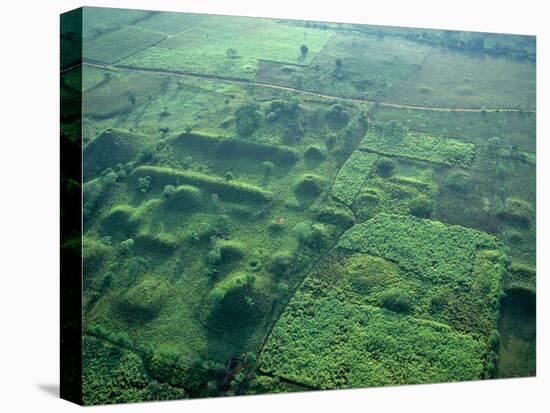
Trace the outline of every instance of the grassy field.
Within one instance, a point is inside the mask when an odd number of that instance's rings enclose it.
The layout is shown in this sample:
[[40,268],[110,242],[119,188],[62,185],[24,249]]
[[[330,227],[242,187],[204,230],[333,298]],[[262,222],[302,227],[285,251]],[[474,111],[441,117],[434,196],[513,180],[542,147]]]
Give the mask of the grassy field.
[[146,49],[160,42],[166,38],[164,35],[127,26],[125,26],[117,30],[104,34],[84,43],[82,55],[84,59],[107,63],[113,63],[132,55],[144,49]]
[[442,50],[434,49],[424,61],[420,70],[401,84],[384,101],[428,106],[480,108],[485,107],[507,107],[532,109],[536,106],[535,95],[535,65],[531,63],[513,61],[503,58],[469,55]]
[[373,120],[384,123],[394,120],[399,122],[411,130],[458,139],[477,144],[486,144],[491,137],[499,137],[502,144],[516,145],[523,149],[534,151],[536,144],[536,117],[533,112],[488,112],[484,113],[451,111],[449,112],[406,109],[379,106],[371,110],[370,115]]
[[173,35],[185,31],[192,29],[192,28],[210,17],[206,15],[194,14],[178,13],[162,12],[153,14],[144,19],[137,21],[134,26],[145,29],[162,33],[169,35]]
[[[201,73],[225,77],[251,80],[255,78],[259,59],[301,65],[309,65],[331,36],[324,31],[300,29],[264,19],[238,18],[226,18],[222,16],[215,16],[199,23],[191,30],[175,35],[156,47],[148,49],[142,53],[121,62],[122,65],[171,70],[185,72]],[[308,50],[304,55],[299,48],[306,43]]]

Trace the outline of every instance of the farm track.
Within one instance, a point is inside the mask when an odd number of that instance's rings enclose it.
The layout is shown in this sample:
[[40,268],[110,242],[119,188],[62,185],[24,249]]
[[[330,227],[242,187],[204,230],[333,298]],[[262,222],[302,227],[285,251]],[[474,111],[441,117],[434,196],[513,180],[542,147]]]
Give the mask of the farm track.
[[[328,95],[310,91],[258,81],[223,77],[223,76],[199,74],[190,72],[125,66],[118,66],[96,62],[84,61],[83,65],[100,68],[113,71],[118,71],[165,74],[188,78],[194,78],[216,80],[223,82],[244,85],[263,87],[306,95],[313,96],[324,99],[335,99],[349,102],[375,104],[381,107],[385,107],[402,109],[421,110],[440,112],[466,112],[477,113],[500,112],[527,112],[536,113],[536,109],[498,108],[459,108],[437,107],[418,105],[408,105],[395,103],[374,101],[366,99]],[[79,65],[75,65],[61,71],[64,73]]]

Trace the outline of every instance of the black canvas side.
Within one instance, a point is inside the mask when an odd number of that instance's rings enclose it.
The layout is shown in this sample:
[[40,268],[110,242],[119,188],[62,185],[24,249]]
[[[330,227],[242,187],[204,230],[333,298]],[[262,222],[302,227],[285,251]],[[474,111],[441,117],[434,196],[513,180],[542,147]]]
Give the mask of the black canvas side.
[[[60,108],[60,207],[60,257],[61,261],[60,288],[60,398],[82,405],[82,232],[82,137],[81,132],[82,72],[81,68],[82,56],[82,8],[61,15]],[[64,81],[64,77],[70,72],[73,80],[70,87]]]

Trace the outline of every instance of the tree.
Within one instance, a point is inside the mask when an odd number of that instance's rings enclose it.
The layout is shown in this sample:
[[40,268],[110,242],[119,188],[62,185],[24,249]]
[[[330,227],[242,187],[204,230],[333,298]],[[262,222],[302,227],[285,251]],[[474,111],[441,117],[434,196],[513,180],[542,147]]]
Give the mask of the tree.
[[241,106],[236,110],[235,115],[235,120],[236,128],[237,132],[240,136],[247,137],[251,135],[257,130],[260,125],[261,117],[259,110],[260,108],[258,104],[253,103],[249,103]]
[[301,53],[304,57],[305,56],[307,55],[309,49],[308,48],[304,43],[300,48]]
[[226,55],[230,58],[236,58],[237,56],[237,50],[234,48],[230,48],[226,50]]
[[335,62],[335,65],[337,69],[341,69],[341,68],[343,65],[342,60],[339,58],[337,58]]
[[132,249],[134,245],[134,240],[131,238],[121,242],[121,249],[124,254],[125,254],[129,253]]

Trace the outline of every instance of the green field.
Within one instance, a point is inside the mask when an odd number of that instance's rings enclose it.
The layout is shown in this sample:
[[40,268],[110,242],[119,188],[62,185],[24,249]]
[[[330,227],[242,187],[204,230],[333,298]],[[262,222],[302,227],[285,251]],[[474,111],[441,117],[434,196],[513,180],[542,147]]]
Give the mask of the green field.
[[144,49],[146,49],[160,42],[166,38],[164,35],[134,28],[126,26],[116,30],[105,34],[84,43],[83,50],[83,58],[95,61],[107,63],[113,63],[132,55]]
[[[533,37],[223,16],[84,8],[84,64],[61,74],[63,148],[75,149],[82,142],[83,236],[64,240],[63,249],[76,253],[82,240],[83,270],[83,402],[88,405],[130,402],[533,376],[536,364],[536,178],[535,48]],[[80,41],[73,21],[66,23],[61,43],[73,45]],[[62,190],[70,195],[79,190],[77,177],[63,177]],[[79,57],[69,54],[62,61],[65,69]]]
[[404,103],[413,105],[474,108],[491,107],[499,108],[501,107],[531,109],[536,106],[535,73],[535,65],[531,63],[512,61],[506,58],[485,56],[470,56],[460,53],[434,49],[424,61],[420,70],[402,83],[387,96],[386,101]]

